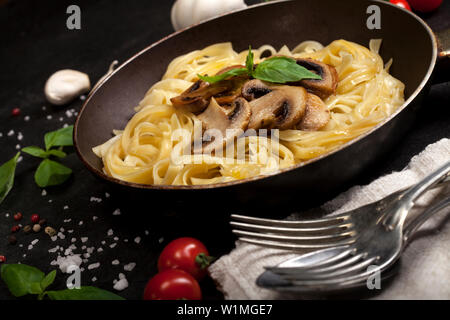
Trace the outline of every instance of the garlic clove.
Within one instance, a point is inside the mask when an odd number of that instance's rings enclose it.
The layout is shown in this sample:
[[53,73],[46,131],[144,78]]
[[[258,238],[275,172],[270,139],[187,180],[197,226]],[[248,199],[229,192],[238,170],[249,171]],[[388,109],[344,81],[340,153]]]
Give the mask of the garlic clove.
[[65,69],[56,72],[50,76],[45,85],[45,96],[49,102],[55,105],[63,105],[73,100],[73,99],[86,92],[90,90],[90,81],[88,75],[84,73],[74,70],[69,69]]

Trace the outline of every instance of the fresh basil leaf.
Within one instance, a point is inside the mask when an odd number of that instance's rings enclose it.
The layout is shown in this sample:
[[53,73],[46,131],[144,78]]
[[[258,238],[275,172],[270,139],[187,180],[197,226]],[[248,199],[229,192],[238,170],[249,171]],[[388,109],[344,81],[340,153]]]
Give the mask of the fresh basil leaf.
[[44,187],[58,185],[66,181],[70,176],[73,171],[69,168],[59,163],[49,159],[44,159],[40,164],[35,173],[35,181],[39,187]]
[[297,64],[295,60],[287,57],[274,57],[265,60],[259,64],[258,64],[253,73],[253,77],[261,80],[270,82],[275,83],[283,83],[299,81],[305,79],[321,79],[320,76]]
[[72,125],[58,130],[46,133],[44,137],[46,150],[49,150],[51,147],[56,146],[73,146],[73,125]]
[[247,71],[249,75],[252,75],[254,67],[254,55],[251,49],[251,46],[249,46],[249,51],[246,60],[246,65]]
[[45,291],[47,287],[51,285],[54,281],[56,276],[56,270],[53,270],[53,271],[46,275],[44,279],[41,281],[40,286],[43,292],[44,291]]
[[1,266],[1,277],[7,286],[10,292],[16,297],[20,297],[29,294],[38,294],[42,293],[42,289],[40,285],[41,282],[44,278],[44,273],[37,268],[22,264],[6,264]]
[[215,76],[206,76],[198,75],[199,78],[204,81],[210,83],[215,83],[226,79],[235,76],[239,76],[247,73],[247,69],[245,68],[236,68]]
[[51,291],[45,292],[51,300],[125,300],[125,299],[111,292],[101,289],[89,286],[85,286],[78,289],[74,288],[75,289],[69,289],[58,291]]
[[48,154],[54,156],[61,158],[65,158],[67,155],[66,153],[61,150],[55,149],[50,149],[49,151],[48,149]]
[[14,183],[14,176],[18,158],[20,154],[20,152],[18,152],[14,157],[2,165],[0,167],[0,203],[4,200],[12,188]]
[[36,146],[28,146],[30,147],[26,147],[22,148],[22,151],[30,155],[41,158],[47,158],[49,155],[49,153],[41,148]]

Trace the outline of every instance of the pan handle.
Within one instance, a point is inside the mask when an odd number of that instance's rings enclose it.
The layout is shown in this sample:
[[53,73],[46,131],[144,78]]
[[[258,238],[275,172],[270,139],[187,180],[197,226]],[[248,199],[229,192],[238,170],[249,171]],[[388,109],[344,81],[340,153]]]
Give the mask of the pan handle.
[[443,30],[445,31],[436,32],[436,36],[437,38],[439,51],[435,69],[433,76],[432,83],[436,84],[445,82],[450,81],[450,29]]

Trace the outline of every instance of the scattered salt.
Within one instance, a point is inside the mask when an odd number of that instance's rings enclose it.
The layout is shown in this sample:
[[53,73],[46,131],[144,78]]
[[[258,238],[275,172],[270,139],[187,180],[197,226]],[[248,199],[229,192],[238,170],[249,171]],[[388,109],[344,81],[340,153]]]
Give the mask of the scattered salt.
[[81,237],[82,244],[83,243],[84,243],[88,241],[88,237]]
[[87,269],[88,267],[88,270],[90,270],[98,268],[100,265],[100,264],[98,261],[97,263],[93,263],[89,265],[88,265]]
[[114,284],[113,288],[118,291],[121,291],[125,289],[129,286],[128,282],[126,278],[122,278],[124,279],[121,279]]
[[137,263],[131,262],[130,263],[125,265],[124,268],[125,271],[129,271],[130,272],[135,268],[136,264]]
[[113,260],[112,263],[112,265],[119,265],[120,264],[119,260],[115,259],[117,260]]
[[47,192],[44,188],[41,193],[42,196],[46,196],[47,194]]
[[112,229],[110,229],[107,231],[107,235],[109,236],[112,236],[114,233]]
[[115,216],[121,215],[121,213],[120,209],[117,209],[111,214]]
[[134,241],[135,243],[139,244],[141,240],[141,239],[139,236],[135,238]]

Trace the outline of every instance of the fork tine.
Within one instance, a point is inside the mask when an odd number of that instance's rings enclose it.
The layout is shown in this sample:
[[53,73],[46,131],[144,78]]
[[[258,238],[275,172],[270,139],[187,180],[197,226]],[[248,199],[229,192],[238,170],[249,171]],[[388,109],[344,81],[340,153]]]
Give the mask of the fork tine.
[[350,215],[345,215],[309,220],[298,220],[294,221],[290,220],[281,220],[261,218],[232,214],[231,219],[252,224],[287,227],[310,228],[316,225],[323,226],[336,225],[346,221],[350,219]]
[[331,234],[332,235],[326,235],[304,236],[292,236],[272,234],[268,234],[239,230],[232,230],[233,233],[239,236],[257,238],[267,240],[271,240],[283,242],[306,241],[322,241],[331,240],[335,241],[337,238],[341,238],[350,237],[354,235],[353,231],[335,235]]
[[[335,283],[332,281],[345,282],[359,274],[343,277],[346,274],[358,272],[364,269],[376,260],[377,260],[377,257],[372,257],[372,258],[364,260],[356,264],[341,268],[334,272],[314,275],[310,274],[307,277],[303,274],[283,276],[284,279],[293,281],[297,285],[302,285],[299,283],[304,282],[310,284],[314,282],[318,285],[323,285],[331,283]],[[360,274],[364,274],[368,271],[364,271]]]
[[243,242],[267,247],[281,249],[290,250],[313,249],[323,249],[337,246],[341,246],[348,245],[354,242],[354,239],[351,238],[345,241],[330,243],[311,243],[307,244],[297,243],[291,243],[275,241],[256,239],[242,237],[238,239]]
[[[310,265],[291,267],[271,267],[269,266],[265,267],[265,269],[278,274],[280,275],[287,274],[291,274],[296,273],[300,271],[314,269],[322,266],[326,266],[337,261],[338,261],[347,256],[354,251],[354,249],[350,247],[350,248],[334,256],[332,256],[323,260],[318,262],[314,262],[314,264]],[[311,253],[317,253],[317,251],[315,251]]]
[[364,257],[364,252],[350,257],[330,266],[330,265],[320,268],[315,265],[308,269],[301,269],[291,268],[294,270],[283,270],[283,268],[276,268],[271,271],[280,275],[285,275],[289,276],[291,275],[295,278],[311,278],[317,276],[321,273],[326,272],[330,272],[347,266],[359,261]]
[[336,233],[346,231],[350,231],[353,226],[353,223],[342,223],[334,225],[319,227],[312,227],[306,228],[302,227],[288,226],[278,227],[274,226],[262,225],[247,223],[231,221],[229,224],[236,228],[252,231],[262,232],[283,233]]

